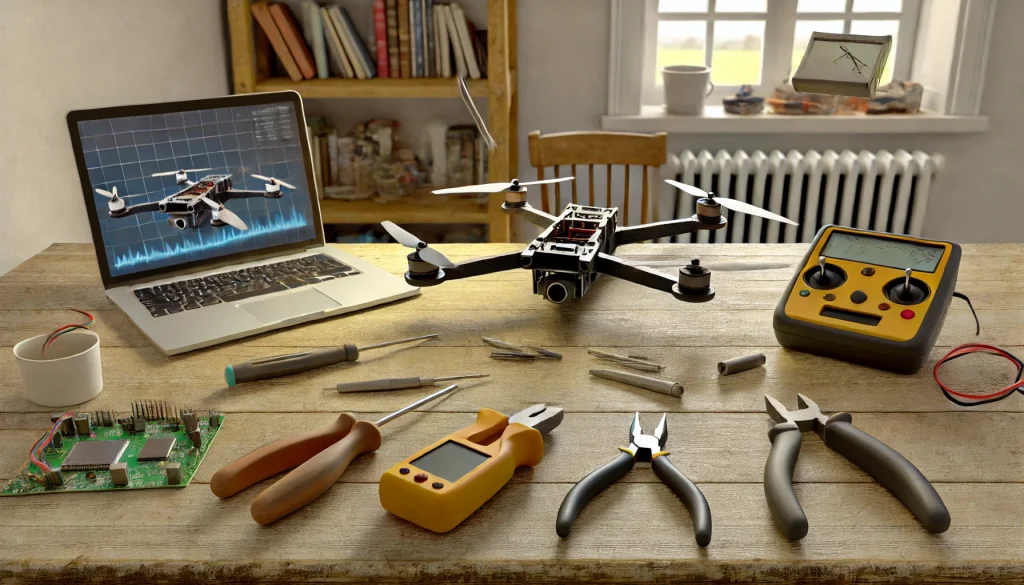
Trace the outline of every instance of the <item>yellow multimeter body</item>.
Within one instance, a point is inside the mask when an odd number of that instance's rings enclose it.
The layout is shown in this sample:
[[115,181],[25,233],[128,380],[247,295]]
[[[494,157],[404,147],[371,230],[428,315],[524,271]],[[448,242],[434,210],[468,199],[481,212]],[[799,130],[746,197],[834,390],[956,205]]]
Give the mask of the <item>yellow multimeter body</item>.
[[[954,243],[929,240],[918,237],[827,225],[819,231],[775,311],[773,323],[777,339],[783,347],[844,360],[899,373],[914,373],[924,364],[939,334],[955,288],[961,253],[960,246]],[[911,290],[904,291],[907,267],[911,269]],[[820,258],[825,260],[827,275],[821,271]]]
[[475,423],[436,442],[389,469],[380,479],[379,494],[381,505],[392,514],[439,534],[450,531],[487,501],[511,479],[516,467],[537,465],[544,455],[544,441],[540,431],[517,423],[510,424],[507,416],[487,408],[480,410]]

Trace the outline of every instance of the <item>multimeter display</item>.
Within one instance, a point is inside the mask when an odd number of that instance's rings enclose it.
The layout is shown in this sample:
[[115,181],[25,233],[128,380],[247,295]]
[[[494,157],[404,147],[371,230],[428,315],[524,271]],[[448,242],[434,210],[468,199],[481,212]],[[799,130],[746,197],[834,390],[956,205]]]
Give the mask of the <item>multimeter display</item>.
[[821,254],[829,258],[847,260],[902,270],[908,268],[916,272],[934,273],[946,249],[941,246],[935,246],[887,238],[870,236],[838,231],[834,231],[830,236]]
[[411,462],[411,464],[428,473],[439,477],[451,482],[456,482],[478,466],[488,460],[490,456],[471,449],[453,441],[448,441]]

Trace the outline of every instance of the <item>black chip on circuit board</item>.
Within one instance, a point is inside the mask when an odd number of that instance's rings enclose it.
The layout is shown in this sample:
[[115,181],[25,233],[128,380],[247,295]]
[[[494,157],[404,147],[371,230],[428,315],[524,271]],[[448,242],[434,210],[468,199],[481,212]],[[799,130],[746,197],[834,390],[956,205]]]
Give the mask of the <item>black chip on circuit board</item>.
[[117,463],[129,444],[129,440],[104,440],[102,441],[80,441],[73,446],[70,453],[63,461],[60,466],[64,471],[81,470],[107,470],[112,463]]
[[167,460],[177,440],[173,437],[160,437],[158,438],[151,438],[146,441],[137,458],[138,462],[155,461],[162,461]]

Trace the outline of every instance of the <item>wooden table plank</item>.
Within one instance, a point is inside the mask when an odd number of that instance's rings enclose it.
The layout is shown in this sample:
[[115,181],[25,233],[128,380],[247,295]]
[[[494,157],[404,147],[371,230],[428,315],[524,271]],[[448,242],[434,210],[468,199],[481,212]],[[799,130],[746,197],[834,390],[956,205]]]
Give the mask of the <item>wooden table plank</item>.
[[[426,288],[417,299],[169,358],[159,353],[103,295],[91,246],[54,245],[0,279],[0,388],[0,480],[12,477],[24,462],[28,447],[48,424],[48,410],[25,401],[9,347],[21,339],[47,331],[68,317],[63,306],[96,310],[103,347],[105,391],[85,408],[122,410],[134,399],[161,398],[229,413],[227,423],[191,486],[186,489],[0,499],[0,581],[197,581],[284,580],[472,582],[659,582],[708,581],[813,582],[973,581],[1024,583],[1024,466],[1019,465],[1024,401],[1014,398],[968,411],[945,401],[927,368],[908,377],[779,349],[771,330],[771,314],[805,249],[803,245],[656,245],[624,246],[622,257],[670,273],[694,256],[710,265],[767,263],[780,267],[749,271],[713,270],[718,297],[708,305],[691,305],[617,279],[603,278],[582,301],[554,307],[531,293],[528,272],[516,271]],[[248,505],[267,482],[222,502],[206,486],[217,468],[263,442],[326,423],[342,409],[369,419],[410,402],[430,389],[342,396],[330,388],[340,381],[394,376],[449,374],[488,371],[493,376],[387,426],[381,450],[361,458],[323,498],[272,527],[259,527],[249,518]],[[566,408],[566,420],[547,438],[545,460],[534,470],[519,470],[508,487],[448,535],[434,535],[390,516],[377,503],[376,480],[390,465],[446,433],[468,425],[482,405],[510,413],[540,401]],[[927,535],[894,497],[812,435],[806,435],[794,478],[812,528],[800,544],[784,540],[771,522],[760,485],[772,424],[762,406],[765,392],[793,406],[798,392],[812,396],[826,412],[852,411],[856,425],[901,451],[933,480],[950,510],[954,524],[945,535]],[[599,497],[581,515],[569,540],[558,539],[553,530],[555,511],[573,482],[613,457],[625,442],[633,410],[651,427],[661,412],[669,412],[671,458],[703,489],[713,510],[714,538],[706,551],[695,547],[686,509],[644,464]],[[1024,244],[967,246],[957,288],[973,297],[984,331],[975,339],[971,314],[955,300],[930,363],[956,344],[978,340],[1024,352],[1024,303],[1015,284],[1024,280]],[[420,346],[368,352],[360,362],[230,389],[223,385],[223,365],[253,358],[352,341],[363,343],[437,331],[442,338]],[[587,369],[605,364],[586,354],[586,347],[647,354],[667,365],[664,375],[684,384],[681,400],[593,378]],[[959,388],[993,388],[1011,382],[1014,369],[994,358],[980,357],[949,364],[943,376]],[[561,362],[515,363],[490,361],[481,334],[547,346],[566,355]],[[405,270],[405,251],[394,244],[345,248],[395,274]],[[728,377],[717,375],[716,361],[758,351],[766,353],[767,367]],[[517,249],[514,245],[437,246],[455,261]],[[83,538],[52,539],[55,526]]]

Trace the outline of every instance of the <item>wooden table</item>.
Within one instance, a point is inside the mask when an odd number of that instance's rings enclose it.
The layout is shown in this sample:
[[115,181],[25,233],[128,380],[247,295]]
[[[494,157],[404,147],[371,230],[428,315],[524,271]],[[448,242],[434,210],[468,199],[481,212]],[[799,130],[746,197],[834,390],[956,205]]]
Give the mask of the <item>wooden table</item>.
[[[48,411],[24,400],[10,346],[68,320],[67,306],[95,311],[102,342],[106,390],[85,409],[123,409],[133,399],[160,398],[228,413],[225,426],[192,484],[187,489],[0,498],[0,581],[125,581],[130,582],[285,580],[480,582],[861,581],[953,581],[1024,582],[1024,396],[967,411],[948,403],[932,381],[930,366],[913,376],[900,376],[779,349],[771,329],[771,313],[794,268],[714,273],[717,299],[704,305],[683,304],[664,294],[605,277],[579,302],[556,307],[531,294],[527,272],[510,272],[427,288],[417,299],[171,358],[161,355],[104,296],[91,246],[56,244],[0,279],[0,478],[11,478],[48,422]],[[373,419],[422,395],[421,389],[342,397],[328,387],[343,379],[492,372],[490,382],[470,384],[425,412],[408,415],[385,428],[383,448],[356,461],[339,484],[313,504],[269,528],[256,525],[248,515],[257,487],[222,502],[206,486],[216,469],[265,441],[327,423],[342,409]],[[389,515],[378,504],[376,481],[387,467],[447,433],[470,424],[481,406],[511,413],[538,401],[565,407],[565,422],[547,438],[547,456],[536,469],[524,469],[483,508],[448,535],[434,535]],[[942,535],[928,535],[894,497],[812,435],[806,436],[796,472],[797,490],[809,517],[811,531],[801,543],[790,543],[774,528],[760,482],[769,445],[762,394],[769,393],[794,407],[797,391],[811,396],[826,412],[851,411],[856,424],[904,454],[932,480],[952,513],[952,528]],[[577,520],[571,539],[560,540],[553,529],[557,508],[571,485],[627,445],[629,421],[636,409],[650,428],[668,411],[672,460],[704,491],[713,513],[714,537],[706,551],[695,546],[688,514],[678,499],[643,464],[592,502]],[[966,245],[958,288],[971,296],[982,320],[982,340],[1018,351],[1024,343],[1024,245]],[[249,358],[351,341],[368,342],[438,332],[440,340],[415,348],[376,351],[358,363],[230,389],[223,384],[223,365]],[[621,249],[623,258],[669,270],[696,255],[708,263],[761,261],[795,264],[804,249],[802,245],[637,245]],[[687,388],[682,400],[589,378],[588,346],[643,352],[667,364],[666,375]],[[979,356],[947,365],[949,380],[967,387],[1003,387],[1013,376],[1010,364]],[[563,362],[511,363],[489,360],[480,335],[543,345],[566,354]],[[954,301],[932,361],[956,344],[973,340],[974,324],[962,301]],[[396,273],[405,270],[404,252],[395,245],[351,246],[349,250]],[[717,361],[757,351],[768,357],[764,368],[719,379]],[[437,246],[455,261],[517,249],[514,245]]]

